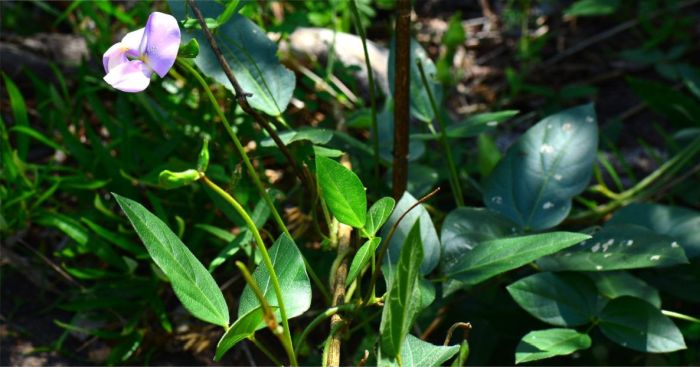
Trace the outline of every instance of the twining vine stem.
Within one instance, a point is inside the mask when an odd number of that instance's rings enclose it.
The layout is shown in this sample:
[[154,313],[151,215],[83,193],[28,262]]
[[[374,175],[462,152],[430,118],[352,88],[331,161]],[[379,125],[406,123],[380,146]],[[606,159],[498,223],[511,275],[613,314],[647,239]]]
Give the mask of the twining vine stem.
[[373,293],[381,268],[381,264],[395,232],[401,222],[409,212],[418,206],[427,201],[437,194],[440,190],[439,187],[421,198],[404,212],[393,225],[390,230],[380,249],[376,260],[377,268],[372,274],[368,292],[363,303],[368,304]]
[[257,227],[250,216],[242,206],[228,193],[209,179],[204,173],[200,173],[200,180],[214,191],[236,210],[237,213],[241,216],[252,233],[262,257],[263,262],[268,271],[277,299],[284,330],[283,346],[288,355],[291,366],[297,366],[296,356],[293,347],[286,310],[283,299],[281,287],[271,259]]

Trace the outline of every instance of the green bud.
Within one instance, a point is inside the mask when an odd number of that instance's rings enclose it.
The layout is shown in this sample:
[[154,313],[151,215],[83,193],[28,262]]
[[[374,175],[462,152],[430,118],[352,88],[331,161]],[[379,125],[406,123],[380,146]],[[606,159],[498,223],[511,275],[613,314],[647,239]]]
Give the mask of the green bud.
[[178,56],[185,58],[196,58],[199,53],[199,45],[197,40],[195,39],[191,39],[190,41],[185,44],[181,45],[179,49]]
[[197,165],[197,170],[200,172],[206,172],[206,171],[208,167],[210,155],[209,154],[208,146],[209,140],[208,138],[204,138],[202,148],[199,154]]
[[188,185],[196,181],[201,177],[198,171],[194,169],[189,169],[184,171],[178,172],[174,172],[167,170],[163,170],[159,175],[159,182],[162,187],[166,189],[172,189]]

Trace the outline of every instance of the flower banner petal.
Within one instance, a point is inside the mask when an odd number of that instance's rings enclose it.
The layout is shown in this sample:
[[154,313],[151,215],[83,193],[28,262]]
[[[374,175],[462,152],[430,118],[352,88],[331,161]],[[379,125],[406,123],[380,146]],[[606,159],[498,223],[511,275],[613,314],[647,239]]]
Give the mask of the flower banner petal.
[[143,52],[144,60],[159,76],[164,77],[175,62],[180,45],[181,35],[177,20],[171,15],[158,12],[154,12],[150,16],[147,23],[145,33],[146,46]]

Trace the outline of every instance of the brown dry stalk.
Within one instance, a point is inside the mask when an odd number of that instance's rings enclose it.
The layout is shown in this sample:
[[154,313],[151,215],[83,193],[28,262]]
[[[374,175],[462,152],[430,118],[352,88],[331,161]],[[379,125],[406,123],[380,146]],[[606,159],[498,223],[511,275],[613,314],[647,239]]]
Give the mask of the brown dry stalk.
[[394,197],[398,202],[407,187],[409,132],[410,78],[410,26],[411,4],[410,0],[397,0],[397,19],[396,23],[394,73],[394,138],[392,191]]

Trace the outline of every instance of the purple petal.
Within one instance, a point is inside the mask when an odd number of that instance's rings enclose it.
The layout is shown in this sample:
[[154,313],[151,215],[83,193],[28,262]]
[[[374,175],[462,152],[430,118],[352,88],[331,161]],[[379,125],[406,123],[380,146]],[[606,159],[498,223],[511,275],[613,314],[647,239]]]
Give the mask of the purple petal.
[[126,92],[139,92],[144,90],[150,84],[150,77],[152,73],[151,69],[140,60],[133,60],[121,64],[111,69],[107,75],[103,79],[114,88]]
[[127,33],[123,38],[121,42],[128,50],[126,55],[137,58],[144,54],[146,42],[145,37],[145,27],[140,29]]
[[111,69],[121,64],[125,63],[129,61],[126,56],[126,47],[121,43],[117,43],[112,46],[104,53],[103,58],[103,64],[105,71],[105,73],[109,73]]
[[165,76],[174,63],[179,49],[181,36],[179,27],[176,19],[170,15],[158,12],[154,12],[150,15],[146,25],[145,36],[146,44],[144,56],[145,62],[161,77]]

